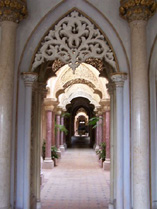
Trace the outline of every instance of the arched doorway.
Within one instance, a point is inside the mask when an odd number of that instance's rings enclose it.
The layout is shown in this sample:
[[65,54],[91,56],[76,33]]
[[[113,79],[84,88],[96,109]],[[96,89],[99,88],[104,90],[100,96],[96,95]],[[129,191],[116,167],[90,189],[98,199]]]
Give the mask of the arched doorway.
[[[101,48],[99,44],[94,41],[91,45],[90,41],[88,47],[92,52],[92,49],[94,53],[86,57],[86,52],[83,52],[83,59],[79,58],[79,56],[74,56],[76,58],[74,59],[70,59],[69,61],[69,56],[65,55],[65,49],[63,49],[63,52],[59,51],[60,55],[65,57],[60,60],[65,63],[71,62],[70,66],[75,70],[78,65],[79,62],[85,61],[90,64],[94,61],[89,58],[97,58],[98,63],[99,65],[99,59],[103,59],[103,63],[102,67],[98,67],[96,68],[101,70],[101,75],[107,77],[111,82],[110,75],[110,74],[117,71],[118,69],[118,63],[116,62],[117,58],[111,49],[109,42],[107,42],[103,35],[96,28],[97,34],[93,33],[93,37],[99,37],[100,35],[100,39],[98,42],[103,40],[103,43]],[[55,73],[55,72],[51,70],[52,61],[53,61],[57,58],[59,58],[57,56],[50,58],[54,49],[52,45],[53,50],[52,51],[51,46],[47,45],[48,53],[46,52],[47,54],[45,58],[45,52],[46,51],[41,51],[43,52],[43,56],[41,56],[41,53],[40,48],[45,49],[44,47],[38,48],[37,55],[35,60],[33,63],[33,68],[30,69],[34,72],[38,73],[38,82],[44,82]],[[129,105],[128,82],[127,82],[124,87],[124,93],[121,95],[125,95],[124,106],[125,106],[124,110],[122,110],[126,116],[126,122],[124,126],[124,127],[127,126],[127,129],[124,128],[123,132],[124,136],[128,139],[129,135],[129,130],[128,126],[129,122],[129,113],[128,115]],[[76,15],[83,19],[82,23],[84,26],[84,21],[90,25],[91,24],[87,18],[84,18],[82,14],[77,11],[73,11],[75,12],[71,12],[69,16],[66,17],[71,17],[75,18],[77,16]],[[29,164],[25,158],[21,158],[20,150],[18,150],[18,155],[19,159],[21,159],[21,162],[18,162],[18,166],[17,171],[21,170],[20,165],[23,162],[27,164]],[[49,41],[53,36],[54,35],[52,29],[48,34],[48,36],[44,37],[46,42],[50,42]],[[17,184],[17,194],[19,193],[21,189],[19,188],[20,182],[21,181],[23,180],[23,176],[19,176]],[[125,172],[124,174],[124,170],[120,171],[125,175],[124,181],[124,185],[127,185],[126,188],[128,189],[128,184],[131,184],[125,181],[128,176],[128,169],[126,174]],[[21,85],[19,96],[25,90],[24,86],[20,80],[20,87]],[[76,40],[70,39],[70,43],[72,47],[77,44]],[[129,151],[129,140],[124,142]],[[29,190],[27,194],[23,194],[23,198],[25,199],[29,194]],[[18,140],[22,139],[21,138],[21,131],[19,131]],[[71,57],[76,54],[76,50],[72,51]],[[22,106],[24,101],[19,101],[19,107]],[[25,173],[25,168],[21,171],[24,175]],[[124,163],[125,165],[125,159],[127,162],[128,156],[128,152],[127,154],[127,158],[125,158]],[[17,204],[23,204],[23,203],[18,200]],[[76,27],[73,32],[77,33]],[[21,141],[19,144],[21,143],[22,147],[24,142]],[[95,28],[92,24],[93,28],[91,29],[95,31]],[[82,37],[86,38],[86,34],[82,34],[85,35]],[[43,62],[46,58],[46,63]],[[22,149],[29,149],[29,147],[25,148]],[[44,46],[43,42],[41,46]],[[28,180],[27,184],[28,182],[29,184],[29,178]],[[93,62],[96,63],[96,60]],[[59,50],[57,48],[57,47],[55,49]],[[25,188],[21,188],[24,189],[25,191]],[[31,98],[28,99],[31,100]],[[27,204],[29,204],[28,201]],[[30,42],[32,41],[31,39]],[[55,55],[57,54],[56,52]],[[119,119],[118,117],[117,120]],[[19,121],[20,122],[21,118]],[[24,126],[23,129],[25,128]]]

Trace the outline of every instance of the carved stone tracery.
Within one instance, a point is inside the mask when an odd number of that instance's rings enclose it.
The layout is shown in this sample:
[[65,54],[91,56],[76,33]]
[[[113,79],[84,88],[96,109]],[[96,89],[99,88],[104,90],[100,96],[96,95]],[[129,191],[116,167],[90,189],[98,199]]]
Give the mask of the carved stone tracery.
[[68,64],[74,70],[83,62],[89,58],[95,57],[93,58],[103,59],[111,65],[116,70],[116,65],[114,55],[108,43],[104,38],[104,37],[96,27],[86,18],[77,11],[73,11],[61,20],[58,23],[53,30],[50,30],[47,36],[45,36],[37,53],[36,54],[32,69],[33,70],[41,64],[46,61],[51,61],[57,59],[61,60],[63,63]]
[[94,84],[93,84],[89,81],[88,81],[84,79],[79,78],[71,80],[64,84],[63,88],[67,88],[72,85],[75,84],[85,84],[89,86],[90,88],[94,89],[95,88]]
[[155,0],[121,0],[120,5],[121,3],[120,12],[120,16],[130,22],[134,20],[147,20],[156,12],[157,4]]
[[25,18],[27,17],[27,11],[26,0],[1,0],[0,3],[0,21],[12,21],[17,23],[21,21]]

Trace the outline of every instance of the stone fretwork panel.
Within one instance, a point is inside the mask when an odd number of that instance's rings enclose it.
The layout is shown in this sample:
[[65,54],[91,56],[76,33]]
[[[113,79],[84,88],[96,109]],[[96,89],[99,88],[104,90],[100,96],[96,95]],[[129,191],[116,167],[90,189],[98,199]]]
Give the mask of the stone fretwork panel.
[[33,64],[32,69],[33,70],[46,61],[52,61],[56,59],[60,60],[64,63],[69,65],[74,71],[81,63],[92,57],[100,59],[105,59],[108,64],[114,69],[116,69],[116,64],[114,55],[109,44],[99,30],[85,17],[77,11],[73,11],[62,19],[56,24],[54,29],[49,31],[47,35],[45,36],[37,53]]

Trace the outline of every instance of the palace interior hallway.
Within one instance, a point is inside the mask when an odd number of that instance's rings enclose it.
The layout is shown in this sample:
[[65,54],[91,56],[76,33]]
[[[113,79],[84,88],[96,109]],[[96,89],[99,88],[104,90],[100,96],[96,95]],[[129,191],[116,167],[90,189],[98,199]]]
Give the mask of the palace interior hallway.
[[105,171],[101,168],[99,164],[98,159],[93,149],[85,148],[71,148],[66,151],[62,157],[60,161],[58,166],[51,170],[43,170],[44,176],[44,182],[43,186],[41,190],[41,197],[42,209],[106,209],[109,201],[109,177],[110,173],[109,171]]

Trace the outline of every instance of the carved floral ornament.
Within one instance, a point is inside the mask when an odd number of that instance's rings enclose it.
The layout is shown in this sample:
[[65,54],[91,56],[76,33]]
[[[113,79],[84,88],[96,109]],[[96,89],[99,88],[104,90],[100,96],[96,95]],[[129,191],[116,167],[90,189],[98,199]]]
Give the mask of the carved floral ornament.
[[120,4],[121,4],[120,10],[120,14],[122,18],[123,18],[130,22],[134,20],[147,20],[156,12],[157,4],[155,0],[121,0]]
[[0,0],[0,21],[12,21],[18,23],[22,20],[27,17],[27,11],[26,0]]
[[94,57],[94,58],[103,59],[107,62],[116,70],[116,65],[114,55],[108,43],[104,38],[104,37],[100,32],[90,21],[77,11],[73,11],[61,20],[55,25],[54,29],[49,31],[47,36],[45,36],[37,53],[36,53],[32,68],[33,70],[46,61],[51,61],[57,59],[61,60],[64,64],[69,64],[69,67],[73,69],[73,72],[80,64],[80,63],[84,62],[88,59]]

